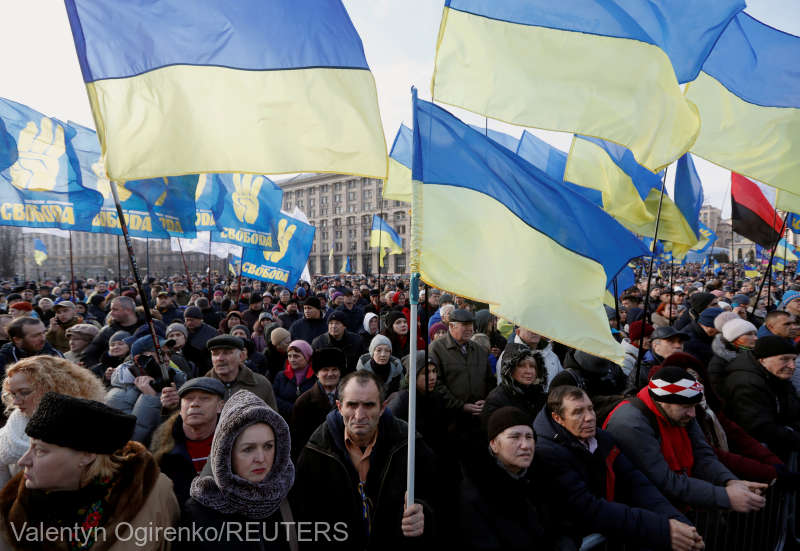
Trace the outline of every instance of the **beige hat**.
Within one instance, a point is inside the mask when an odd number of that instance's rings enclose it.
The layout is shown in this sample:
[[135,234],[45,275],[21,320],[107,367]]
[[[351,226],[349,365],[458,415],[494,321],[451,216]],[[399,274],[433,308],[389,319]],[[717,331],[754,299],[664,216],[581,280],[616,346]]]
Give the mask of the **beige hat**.
[[271,332],[270,336],[270,340],[273,346],[277,346],[281,342],[290,337],[289,331],[281,327],[277,327]]

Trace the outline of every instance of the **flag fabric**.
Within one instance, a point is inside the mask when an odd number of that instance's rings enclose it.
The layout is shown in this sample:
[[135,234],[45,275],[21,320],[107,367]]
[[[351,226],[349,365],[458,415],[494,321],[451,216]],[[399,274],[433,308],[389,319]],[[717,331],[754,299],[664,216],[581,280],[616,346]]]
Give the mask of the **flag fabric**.
[[[779,263],[784,264],[787,262],[794,262],[799,260],[796,249],[783,238],[781,238],[778,243],[775,249],[775,253],[773,257],[773,264]],[[764,260],[767,264],[772,253],[770,248],[766,248],[756,243],[756,257]]]
[[696,236],[700,239],[700,224],[699,215],[704,199],[702,184],[695,168],[691,155],[687,153],[680,158],[677,163],[674,186],[674,203]]
[[228,261],[228,269],[232,274],[234,276],[238,276],[242,265],[242,253],[240,248],[240,253],[231,253],[230,257]]
[[667,165],[689,150],[699,130],[700,120],[694,106],[683,97],[678,83],[693,79],[726,23],[745,6],[742,0],[705,0],[693,2],[633,2],[629,0],[608,0],[603,2],[534,0],[446,0],[439,34],[432,90],[434,100],[459,106],[483,115],[519,125],[573,132],[609,139],[630,149],[639,163],[654,171]]
[[223,203],[226,196],[224,187],[217,184],[213,175],[199,173],[195,196],[195,210],[196,214],[195,227],[198,232],[205,232],[219,230],[214,214],[216,212],[221,212],[224,207]]
[[516,152],[519,145],[519,139],[507,134],[487,127],[488,123],[488,119],[486,125],[482,126],[471,124],[469,124],[470,127],[512,152]]
[[197,238],[178,238],[172,237],[170,241],[170,250],[174,252],[194,252],[204,254],[210,254],[218,258],[225,259],[232,253],[237,253],[241,250],[239,246],[222,243],[217,243],[210,240],[210,232],[198,232]]
[[789,213],[787,220],[787,226],[793,233],[798,234],[800,233],[800,215],[793,213]]
[[386,254],[402,254],[403,250],[402,240],[395,230],[384,220],[377,215],[373,215],[370,237],[370,247],[379,247],[379,256],[380,266],[383,267]]
[[751,278],[759,277],[760,273],[757,267],[746,264],[743,265],[744,272],[746,277]]
[[696,246],[691,250],[701,254],[713,246],[713,245],[717,239],[717,234],[700,221],[698,221],[698,228],[700,240]]
[[617,298],[621,297],[624,292],[635,285],[635,275],[631,267],[626,265],[620,271],[615,277],[608,280],[607,291],[611,293],[613,299],[614,284],[616,280],[617,294]]
[[65,0],[78,58],[106,158],[106,172],[112,180],[128,180],[196,173],[243,172],[258,174],[329,172],[386,178],[386,146],[379,113],[375,81],[369,69],[360,38],[340,0],[238,0],[234,2],[169,0]]
[[388,162],[388,174],[384,183],[382,195],[385,199],[394,200],[410,203],[412,198],[411,169],[411,161],[413,134],[411,129],[401,124],[396,135],[390,151]]
[[718,261],[715,258],[713,266],[713,271],[715,274],[719,274],[722,270],[722,268]]
[[278,240],[279,250],[272,251],[250,248],[244,249],[242,271],[243,275],[250,278],[282,285],[292,289],[303,274],[314,241],[315,227],[297,217],[285,212],[281,212],[278,223]]
[[344,261],[340,270],[340,273],[349,273],[352,271],[350,259],[348,254],[348,256],[346,256]]
[[0,225],[89,231],[92,220],[99,210],[103,200],[100,194],[81,185],[81,175],[73,153],[72,139],[75,132],[69,125],[16,102],[0,98],[0,196]]
[[48,257],[48,252],[46,247],[44,243],[41,239],[36,238],[34,241],[34,259],[37,265],[41,266]]
[[[421,277],[430,284],[488,303],[495,315],[580,350],[622,362],[622,348],[612,337],[603,305],[608,280],[618,273],[631,258],[647,254],[642,242],[597,207],[518,156],[480,134],[437,105],[414,98],[414,152],[412,172],[415,183],[415,201],[423,206],[412,218],[412,250],[419,251],[418,264]],[[491,231],[473,221],[476,211],[492,222]],[[523,287],[529,290],[522,299],[515,290]],[[582,319],[580,326],[575,326],[574,319]]]
[[328,261],[329,259],[330,272],[332,272],[335,270],[334,263],[334,247],[332,244],[329,254]]
[[234,173],[209,175],[210,185],[215,186],[223,196],[223,200],[216,203],[217,208],[222,209],[213,213],[217,228],[211,231],[213,241],[221,242],[270,251],[278,251],[278,244],[276,240],[278,220],[284,192],[266,176]]
[[771,248],[780,237],[782,230],[782,220],[759,187],[752,181],[736,173],[731,173],[731,198],[733,231],[754,242],[766,248]]
[[698,106],[703,125],[691,152],[712,162],[780,189],[798,193],[800,174],[800,74],[796,62],[800,57],[800,37],[791,35],[764,24],[745,13],[740,13],[727,27],[710,53],[698,78],[687,86],[686,97]]
[[[118,194],[129,233],[133,237],[148,238],[195,237],[195,198],[198,175],[183,176],[122,182],[117,182]],[[104,172],[99,142],[96,132],[71,121],[69,125],[74,132],[70,141],[76,162],[79,168],[83,186],[100,194],[103,201],[98,213],[92,218],[90,228],[83,231],[121,235],[122,231],[111,189],[111,183]]]

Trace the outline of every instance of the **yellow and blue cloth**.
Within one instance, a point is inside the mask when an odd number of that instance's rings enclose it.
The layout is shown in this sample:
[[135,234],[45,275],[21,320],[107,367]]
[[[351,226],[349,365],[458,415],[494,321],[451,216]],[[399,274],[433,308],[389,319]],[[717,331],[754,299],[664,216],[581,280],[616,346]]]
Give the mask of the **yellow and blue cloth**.
[[380,266],[383,267],[386,254],[403,254],[403,248],[402,240],[395,230],[384,220],[377,215],[373,215],[372,225],[370,235],[370,247],[379,247],[379,258]]
[[34,241],[34,260],[37,265],[40,266],[43,264],[48,257],[47,247],[41,239],[36,238]]

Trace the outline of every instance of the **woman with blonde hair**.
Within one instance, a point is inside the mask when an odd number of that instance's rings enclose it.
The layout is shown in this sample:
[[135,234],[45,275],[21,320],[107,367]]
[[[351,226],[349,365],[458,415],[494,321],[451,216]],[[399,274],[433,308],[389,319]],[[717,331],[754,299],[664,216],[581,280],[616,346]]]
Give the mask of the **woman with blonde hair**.
[[25,428],[43,395],[49,391],[92,400],[102,401],[105,395],[104,384],[90,371],[62,358],[49,356],[35,356],[20,360],[9,367],[2,385],[2,399],[8,419],[5,425],[0,430],[0,487],[4,484],[21,469],[16,464],[28,448],[30,440],[25,433]]

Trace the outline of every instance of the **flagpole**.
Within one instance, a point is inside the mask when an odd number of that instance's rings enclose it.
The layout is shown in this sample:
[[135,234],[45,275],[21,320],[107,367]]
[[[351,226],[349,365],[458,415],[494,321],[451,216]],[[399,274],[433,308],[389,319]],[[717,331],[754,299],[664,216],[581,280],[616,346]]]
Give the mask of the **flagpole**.
[[670,297],[669,299],[670,303],[668,320],[670,325],[672,325],[672,307],[674,291],[673,280],[673,273],[674,263],[672,260],[670,263],[670,274],[669,278],[670,292]]
[[116,237],[117,246],[118,268],[118,282],[117,280],[118,287],[121,286],[122,277],[121,276],[121,259],[120,240],[118,234]]
[[778,238],[772,248],[765,276],[762,280],[756,297],[755,303],[749,313],[750,321],[752,321],[755,317],[755,309],[757,308],[765,282],[769,281],[768,289],[767,304],[769,301],[769,294],[771,291],[771,269],[778,243],[785,230],[786,224],[789,214],[790,213],[786,213],[783,219],[781,230]]
[[786,258],[787,258],[788,240],[784,247],[783,270],[782,279],[782,283],[781,298],[785,292],[786,286],[786,282],[788,271],[787,261]]
[[146,274],[149,279],[150,273],[150,264],[149,243],[149,237],[146,237]]
[[[612,278],[615,312],[615,317],[617,325],[617,329],[621,331],[620,320],[620,316],[618,296],[618,288],[617,275],[615,275],[613,279]],[[427,294],[426,299],[427,301]]]
[[211,274],[212,274],[211,267],[211,250],[212,246],[211,242],[210,233],[209,231],[209,242],[207,263],[208,267],[208,273],[207,277],[208,281],[208,300],[212,300],[213,296]]
[[118,194],[116,181],[112,181],[110,187],[118,215],[118,219],[120,224],[127,250],[131,269],[140,298],[141,298],[145,320],[150,330],[150,334],[154,344],[154,348],[160,365],[162,377],[165,384],[169,384],[170,380],[168,366],[169,362],[165,353],[159,343],[149,306],[149,302],[144,290],[139,274],[132,242],[130,237]]
[[[25,242],[25,235],[23,234],[22,241],[22,254],[23,282],[27,281],[27,260]],[[15,279],[17,275],[15,270]]]
[[181,238],[177,238],[180,253],[182,261],[184,266],[185,272],[187,279],[187,286],[190,293],[193,292],[191,280],[188,268],[184,254],[182,249]]
[[643,345],[643,341],[645,334],[645,326],[648,321],[648,311],[653,268],[655,257],[655,253],[662,209],[663,199],[665,194],[665,190],[667,171],[665,168],[662,183],[660,196],[655,224],[653,240],[653,248],[650,260],[647,278],[646,290],[643,307],[642,330],[640,334],[636,364],[635,363],[636,382],[637,388],[642,387],[640,368],[644,354]]
[[75,278],[74,273],[73,254],[73,250],[72,233],[73,232],[69,231],[69,257],[70,263],[71,283],[70,288],[71,296],[71,300],[74,302],[76,299]]
[[235,307],[238,311],[242,292],[242,278],[243,256],[243,247],[241,247],[240,256],[240,263],[238,275],[238,291],[236,304]]
[[[378,261],[379,259],[378,274],[378,291],[379,293],[376,307],[379,324],[378,330],[379,334],[381,330],[381,304],[383,292],[381,285],[381,276],[383,259],[382,254],[382,232],[379,228]],[[383,212],[381,207],[379,209],[379,217],[382,219]],[[383,196],[381,196],[381,206],[382,207]]]

